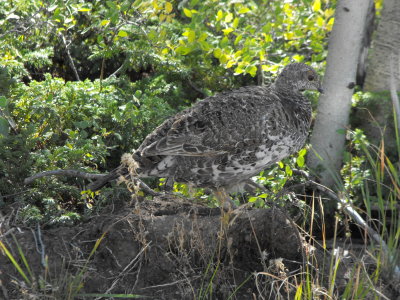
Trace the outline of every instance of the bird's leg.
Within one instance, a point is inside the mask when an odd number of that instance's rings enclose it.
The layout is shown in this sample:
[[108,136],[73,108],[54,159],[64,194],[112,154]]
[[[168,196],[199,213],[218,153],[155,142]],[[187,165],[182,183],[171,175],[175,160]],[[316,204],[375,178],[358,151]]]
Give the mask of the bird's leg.
[[224,188],[220,187],[220,188],[215,189],[214,193],[219,202],[220,206],[223,210],[228,212],[232,210],[232,209],[236,209],[237,207],[228,194]]
[[163,188],[164,192],[169,193],[167,192],[171,193],[173,191],[174,185],[174,177],[170,176],[172,177],[167,177],[165,181],[164,187]]
[[222,246],[222,242],[228,231],[229,221],[230,223],[230,218],[232,210],[236,208],[236,206],[233,202],[224,188],[217,188],[213,191],[220,204],[221,214],[220,231],[219,229],[218,236],[218,256],[217,258],[219,262],[221,254]]

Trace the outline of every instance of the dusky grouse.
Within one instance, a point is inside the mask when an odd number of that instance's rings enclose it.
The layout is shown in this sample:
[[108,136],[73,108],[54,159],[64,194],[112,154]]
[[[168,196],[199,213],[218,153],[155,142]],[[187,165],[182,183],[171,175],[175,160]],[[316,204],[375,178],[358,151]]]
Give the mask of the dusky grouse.
[[[129,168],[132,176],[139,177],[165,177],[170,182],[188,183],[196,187],[205,187],[213,189],[218,199],[223,202],[228,198],[228,192],[246,184],[252,176],[256,175],[266,168],[301,149],[307,139],[311,118],[311,103],[302,93],[305,89],[322,91],[317,73],[309,66],[302,63],[293,63],[286,66],[271,86],[249,86],[215,95],[198,102],[191,107],[166,120],[149,135],[135,152],[124,158],[121,166],[89,186],[93,190],[99,189],[109,181],[127,174]],[[126,166],[129,159],[131,167]]]

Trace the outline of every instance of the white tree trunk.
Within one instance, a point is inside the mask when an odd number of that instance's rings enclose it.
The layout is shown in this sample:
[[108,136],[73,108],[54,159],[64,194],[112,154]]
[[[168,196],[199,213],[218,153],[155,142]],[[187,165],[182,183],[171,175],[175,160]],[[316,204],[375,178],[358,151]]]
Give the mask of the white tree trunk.
[[[364,86],[364,90],[373,91],[389,90],[390,74],[390,57],[394,55],[394,59],[397,63],[399,62],[400,42],[400,0],[385,0],[383,5],[382,16],[372,43],[372,47],[370,50],[367,65],[367,72]],[[397,90],[400,90],[400,78],[399,69],[395,66],[394,71],[395,81]]]
[[309,153],[308,158],[308,165],[310,169],[318,172],[322,184],[333,187],[335,183],[339,183],[337,180],[342,161],[342,156],[344,148],[345,134],[337,132],[347,128],[355,79],[356,75],[358,58],[368,10],[371,0],[340,0],[337,4],[335,15],[335,21],[329,41],[327,63],[323,86],[325,93],[320,96],[316,120],[311,138],[312,149]]

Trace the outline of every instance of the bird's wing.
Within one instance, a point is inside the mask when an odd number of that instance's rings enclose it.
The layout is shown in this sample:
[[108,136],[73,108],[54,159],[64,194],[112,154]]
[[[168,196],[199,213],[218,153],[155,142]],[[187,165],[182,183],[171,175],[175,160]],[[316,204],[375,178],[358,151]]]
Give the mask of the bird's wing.
[[262,136],[270,106],[282,105],[279,100],[269,89],[262,87],[247,87],[238,90],[217,95],[206,99],[197,103],[191,108],[166,121],[153,132],[144,142],[139,149],[143,156],[168,155],[193,156],[210,156],[235,152],[238,148],[242,148],[249,144],[253,146],[263,142]]

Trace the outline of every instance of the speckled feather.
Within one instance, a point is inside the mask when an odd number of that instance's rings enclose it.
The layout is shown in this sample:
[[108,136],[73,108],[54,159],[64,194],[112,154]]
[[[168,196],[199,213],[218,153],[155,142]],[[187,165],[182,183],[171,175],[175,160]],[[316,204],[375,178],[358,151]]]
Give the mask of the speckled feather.
[[[132,156],[139,166],[135,171],[135,177],[165,177],[172,181],[188,183],[198,187],[223,188],[230,190],[235,189],[267,167],[298,151],[304,144],[308,134],[311,117],[311,106],[309,100],[300,93],[306,89],[322,91],[316,72],[310,67],[301,63],[287,65],[271,86],[250,86],[231,91],[221,93],[198,102],[188,109],[181,112],[164,122],[151,133]],[[126,173],[126,168],[122,167],[113,172],[101,182],[92,186],[96,188],[104,185],[104,181],[114,179],[120,174]]]
[[139,164],[137,171],[139,177],[155,176],[172,178],[173,181],[190,183],[198,187],[222,187],[230,189],[250,178],[269,166],[296,152],[304,145],[309,129],[311,117],[311,108],[309,100],[300,93],[305,89],[320,89],[317,75],[312,68],[303,64],[292,64],[287,66],[272,86],[250,86],[212,96],[198,102],[192,107],[167,120],[150,134],[135,153],[134,158]]

